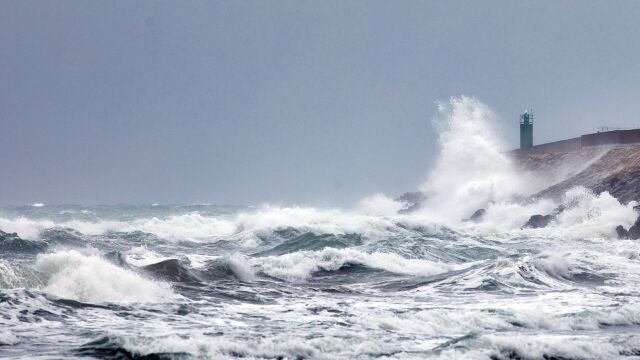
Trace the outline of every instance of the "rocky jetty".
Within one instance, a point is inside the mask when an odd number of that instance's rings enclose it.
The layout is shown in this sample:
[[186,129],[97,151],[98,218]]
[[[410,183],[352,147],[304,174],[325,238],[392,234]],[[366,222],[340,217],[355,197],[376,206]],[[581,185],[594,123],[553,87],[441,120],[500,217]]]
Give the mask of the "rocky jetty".
[[[598,194],[606,191],[623,204],[640,200],[640,144],[605,146],[584,148],[580,151],[555,153],[529,153],[517,152],[512,154],[515,165],[523,172],[524,176],[529,176],[542,183],[542,189],[532,196],[531,199],[548,198],[559,200],[566,191],[577,186],[585,187]],[[640,239],[640,218],[627,230],[621,224],[615,228],[617,235],[619,239]],[[534,228],[547,226],[554,218],[553,214],[548,215],[533,215],[522,228]]]
[[[517,169],[523,177],[528,177],[539,187],[536,192],[523,202],[533,201],[537,199],[548,198],[558,201],[570,189],[579,186],[585,187],[597,194],[607,191],[624,205],[632,201],[640,201],[640,144],[628,144],[626,145],[600,146],[585,147],[578,151],[547,153],[514,151],[509,153]],[[408,192],[395,199],[406,205],[399,213],[408,213],[419,209],[429,196],[423,192]],[[559,213],[565,210],[561,205],[550,214],[533,214],[521,228],[544,228],[554,221]],[[627,231],[621,224],[615,229],[619,239],[640,239],[640,217]],[[462,221],[481,223],[485,214],[485,209],[478,209],[468,218]],[[640,214],[640,204],[635,210]]]
[[640,200],[640,145],[622,145],[618,146],[598,147],[586,148],[580,151],[548,154],[532,153],[513,153],[514,164],[523,172],[523,176],[530,176],[538,182],[544,182],[541,189],[532,197],[537,198],[553,198],[558,199],[568,190],[577,186],[583,186],[598,194],[606,191],[623,203],[627,203],[633,200]]

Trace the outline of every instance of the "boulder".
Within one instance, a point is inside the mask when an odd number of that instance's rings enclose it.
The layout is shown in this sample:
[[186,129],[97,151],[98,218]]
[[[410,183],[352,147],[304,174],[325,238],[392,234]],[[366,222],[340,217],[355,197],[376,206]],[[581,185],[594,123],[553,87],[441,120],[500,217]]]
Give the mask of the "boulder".
[[543,215],[537,214],[531,216],[528,221],[524,224],[522,228],[543,228],[547,226],[551,221],[555,219],[555,216],[551,215]]
[[640,217],[638,217],[633,225],[629,228],[628,233],[628,238],[634,240],[640,239]]
[[423,203],[427,198],[426,194],[422,192],[407,192],[402,195],[394,199],[394,201],[404,203],[404,208],[398,211],[400,213],[410,213],[420,209]]
[[552,215],[557,215],[565,211],[566,209],[567,208],[563,205],[560,205],[554,209]]
[[619,239],[629,239],[629,234],[627,230],[621,225],[618,225],[615,230]]
[[573,207],[570,205],[566,206],[564,205],[560,205],[554,209],[551,214],[545,215],[536,214],[531,216],[527,222],[521,228],[543,228],[549,225],[550,222],[556,219],[557,216],[562,213],[567,209]]
[[483,219],[486,212],[486,210],[482,208],[477,210],[471,215],[471,217],[462,221],[471,221],[477,223],[481,222]]
[[153,275],[153,276],[162,280],[176,282],[193,283],[200,282],[200,279],[177,259],[168,259],[140,268],[144,271]]

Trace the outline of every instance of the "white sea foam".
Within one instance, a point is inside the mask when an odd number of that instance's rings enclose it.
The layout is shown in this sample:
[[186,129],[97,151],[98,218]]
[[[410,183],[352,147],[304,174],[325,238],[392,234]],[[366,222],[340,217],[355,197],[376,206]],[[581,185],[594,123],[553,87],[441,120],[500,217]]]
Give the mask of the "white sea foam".
[[563,202],[569,208],[557,216],[557,227],[563,229],[563,233],[576,233],[583,236],[591,236],[598,235],[612,237],[616,235],[615,231],[615,227],[622,224],[626,227],[632,225],[638,216],[633,207],[638,203],[633,201],[623,205],[606,191],[596,196],[590,191],[586,189],[578,187],[570,190],[566,193]]
[[48,220],[36,220],[23,217],[19,217],[15,218],[0,218],[0,230],[7,232],[16,232],[21,238],[28,239],[38,239],[42,230],[56,226],[55,222]]
[[165,217],[142,218],[129,221],[115,221],[111,220],[95,221],[74,220],[63,222],[55,222],[51,220],[34,220],[22,217],[16,219],[0,218],[0,229],[17,233],[24,238],[35,239],[45,229],[55,227],[71,228],[88,235],[99,235],[111,231],[125,232],[140,231],[150,233],[168,240],[214,241],[222,237],[234,236],[246,243],[247,246],[256,246],[259,242],[254,235],[261,232],[290,227],[305,229],[321,233],[354,233],[375,234],[394,224],[392,220],[382,216],[368,214],[357,211],[346,211],[338,209],[321,209],[310,207],[277,207],[266,205],[257,210],[238,214],[232,217],[205,216],[198,213],[190,213]]
[[[244,337],[243,339],[229,340],[209,337],[196,333],[178,335],[172,334],[167,334],[157,337],[132,337],[124,335],[115,336],[117,342],[130,351],[136,354],[146,355],[156,353],[177,353],[188,354],[200,359],[234,359],[239,357],[254,359],[266,359],[277,358],[294,359],[298,358],[329,359],[358,358],[364,353],[374,354],[387,352],[388,344],[361,336],[342,337],[327,330],[326,336],[306,338],[296,333],[286,332],[269,336]],[[401,352],[403,359],[415,357],[407,356]]]
[[18,343],[19,341],[18,337],[13,334],[9,331],[5,330],[0,330],[0,345],[14,345]]
[[172,240],[196,240],[205,239],[210,237],[230,235],[235,231],[234,224],[228,220],[204,216],[198,213],[188,213],[186,214],[176,215],[163,218],[156,217],[136,219],[132,221],[101,221],[97,222],[71,221],[59,224],[60,226],[73,228],[85,234],[94,235],[102,234],[108,231],[130,232],[135,231],[140,231],[154,234],[165,239]]
[[[543,199],[527,204],[520,204],[516,202],[496,202],[488,205],[483,219],[480,223],[467,222],[454,226],[459,230],[480,235],[499,233],[504,237],[525,236],[538,236],[554,238],[592,238],[597,237],[612,238],[616,237],[615,229],[617,225],[622,225],[627,228],[634,223],[638,215],[633,208],[638,203],[634,201],[624,205],[607,192],[596,195],[587,189],[577,186],[566,193],[563,200],[557,203],[547,199]],[[553,214],[562,204],[566,209],[556,216],[547,227],[536,229],[521,229],[531,215],[538,214],[544,215]]]
[[371,196],[367,197],[360,201],[357,210],[362,213],[368,215],[391,216],[397,215],[400,210],[404,207],[404,204],[397,202],[383,194],[376,194]]
[[161,302],[175,298],[168,284],[145,279],[134,273],[114,265],[99,256],[92,254],[84,254],[74,250],[38,255],[34,268],[47,276],[46,284],[44,288],[46,292],[59,297],[86,302],[97,303],[111,302],[116,303]]
[[42,285],[42,279],[34,271],[29,268],[19,264],[12,264],[4,261],[0,261],[0,289],[30,288]]
[[254,271],[249,263],[249,259],[245,256],[241,254],[236,253],[229,256],[224,259],[225,263],[238,279],[244,281],[251,281],[255,280],[256,276]]
[[[498,335],[486,335],[480,338],[480,341],[485,341],[507,353],[511,351],[527,359],[541,359],[553,356],[557,358],[577,359],[611,359],[620,357],[619,351],[613,344],[603,341],[598,341],[594,339],[587,339],[579,336],[541,335],[529,335],[515,334],[510,336]],[[494,354],[500,353],[495,350]]]
[[[177,334],[168,330],[153,336],[130,336],[126,334],[115,336],[116,341],[128,350],[141,355],[156,353],[186,353],[199,358],[229,358],[240,355],[250,358],[292,357],[333,358],[373,357],[377,354],[395,354],[389,358],[427,358],[450,359],[488,359],[492,356],[515,354],[525,359],[540,359],[546,356],[591,359],[618,358],[620,348],[636,348],[637,341],[632,338],[621,339],[616,343],[609,342],[605,337],[586,337],[582,335],[566,335],[567,330],[588,329],[579,324],[580,318],[573,319],[562,313],[554,314],[535,306],[526,311],[510,314],[509,303],[506,308],[489,311],[477,308],[470,304],[455,308],[449,306],[416,311],[399,311],[410,304],[399,298],[397,303],[346,301],[342,298],[341,302],[351,315],[348,321],[350,329],[349,336],[340,336],[340,327],[326,330],[322,336],[308,337],[302,328],[292,333],[272,333],[269,328],[259,337],[241,336],[230,339],[205,336],[197,332]],[[285,307],[276,306],[278,311],[271,312],[263,306],[242,305],[234,310],[264,316],[272,316],[279,324],[303,315],[308,303],[295,301]],[[308,321],[321,323],[346,320],[332,317],[329,312],[305,317]],[[437,351],[430,351],[446,343],[447,339],[459,339],[459,343],[443,347]],[[229,322],[221,322],[230,332],[239,331],[246,335],[241,325],[239,329],[234,329]],[[527,326],[527,333],[518,333],[522,326]],[[561,334],[548,332],[560,329]],[[387,341],[377,341],[382,335]],[[323,302],[319,297],[315,302]],[[331,301],[322,305],[332,305]]]
[[559,256],[556,254],[552,254],[545,256],[537,256],[533,262],[536,268],[541,270],[554,277],[559,278],[571,278],[575,272],[572,266],[568,260],[564,257]]
[[356,323],[368,329],[380,329],[401,331],[407,334],[419,334],[429,336],[436,336],[444,333],[461,336],[471,332],[490,330],[495,331],[503,331],[513,328],[508,320],[490,313],[474,309],[467,309],[463,312],[455,311],[445,308],[432,309],[398,314],[388,309],[358,311]]
[[[139,231],[151,233],[168,240],[215,241],[222,239],[234,239],[245,247],[256,247],[262,243],[259,234],[279,229],[291,227],[320,234],[325,233],[342,234],[357,233],[369,238],[381,238],[389,236],[397,228],[396,223],[412,224],[417,227],[431,226],[443,223],[463,231],[481,234],[501,233],[511,236],[523,226],[532,214],[550,214],[561,204],[545,199],[526,204],[522,204],[504,199],[485,204],[486,211],[482,223],[460,222],[473,212],[476,206],[461,206],[459,211],[448,213],[446,201],[442,206],[429,202],[431,208],[412,214],[398,214],[397,210],[403,205],[379,194],[365,199],[352,210],[305,207],[278,207],[266,205],[253,211],[239,213],[232,216],[207,216],[197,213],[190,213],[165,217],[141,218],[129,221],[92,221],[74,220],[57,223],[51,220],[37,220],[21,217],[12,219],[0,217],[0,230],[16,232],[23,238],[36,239],[43,230],[52,227],[68,227],[89,235],[99,235],[111,231],[126,232]],[[623,205],[606,192],[596,195],[583,188],[576,188],[568,191],[563,202],[567,209],[557,216],[547,229],[526,229],[520,232],[542,235],[549,233],[572,237],[614,237],[616,225],[631,226],[637,215],[633,208],[637,203],[633,202]]]
[[292,281],[309,279],[313,273],[321,270],[330,271],[335,271],[347,265],[365,265],[373,268],[401,274],[418,275],[426,276],[453,270],[455,266],[448,264],[421,259],[408,259],[396,254],[375,252],[368,253],[353,249],[343,249],[327,248],[320,251],[301,251],[284,255],[255,258],[250,262],[258,269],[271,276]]
[[229,341],[207,337],[200,334],[191,334],[179,336],[168,334],[160,337],[145,337],[115,336],[117,342],[130,351],[136,354],[145,355],[156,353],[176,353],[189,354],[197,358],[206,359],[228,359],[237,358],[239,353],[244,357],[257,359],[264,358],[275,358],[285,356],[289,358],[316,358],[322,353],[322,348],[317,348],[301,342],[297,339],[282,335],[277,338],[265,339],[248,339],[244,341]]

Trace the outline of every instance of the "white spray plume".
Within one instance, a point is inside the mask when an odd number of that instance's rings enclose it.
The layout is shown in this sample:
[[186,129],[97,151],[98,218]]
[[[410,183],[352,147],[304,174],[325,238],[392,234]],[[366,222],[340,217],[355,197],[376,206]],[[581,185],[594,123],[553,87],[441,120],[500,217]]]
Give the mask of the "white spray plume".
[[436,217],[457,221],[472,214],[475,210],[495,201],[505,201],[512,199],[514,195],[522,193],[521,179],[516,175],[509,158],[504,152],[506,147],[501,143],[491,125],[496,118],[491,109],[473,97],[452,97],[449,102],[439,104],[440,117],[433,122],[440,131],[439,143],[440,147],[440,154],[435,166],[421,190],[430,196],[425,207],[425,211]]

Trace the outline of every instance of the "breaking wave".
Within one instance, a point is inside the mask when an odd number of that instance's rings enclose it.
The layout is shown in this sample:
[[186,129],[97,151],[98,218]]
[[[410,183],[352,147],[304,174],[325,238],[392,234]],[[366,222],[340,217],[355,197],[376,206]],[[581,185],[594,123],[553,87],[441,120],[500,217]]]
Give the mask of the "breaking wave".
[[374,269],[378,269],[400,274],[428,276],[447,271],[452,270],[455,266],[422,259],[407,259],[396,254],[375,252],[367,253],[352,249],[342,249],[329,248],[319,251],[303,251],[277,256],[271,256],[256,258],[253,263],[260,271],[277,278],[288,280],[304,280],[309,278],[317,271],[336,271],[348,266],[363,265]]
[[83,254],[75,250],[67,250],[54,253],[38,255],[33,268],[45,276],[45,285],[43,289],[46,293],[62,298],[75,300],[90,303],[139,303],[168,301],[175,297],[168,284],[153,281],[143,278],[137,274],[117,266],[97,255]]
[[401,226],[432,227],[436,232],[443,226],[483,234],[518,231],[533,213],[550,213],[561,204],[572,204],[550,225],[553,230],[541,229],[538,233],[562,231],[566,236],[615,236],[615,226],[622,224],[627,227],[634,223],[637,214],[634,209],[637,203],[633,202],[623,205],[606,192],[596,195],[583,188],[575,188],[566,193],[565,200],[558,203],[544,199],[526,204],[496,201],[485,204],[486,211],[483,223],[475,224],[461,222],[473,212],[462,211],[456,221],[451,220],[438,223],[429,213],[374,215],[356,210],[322,209],[298,207],[276,207],[268,206],[249,213],[241,213],[230,218],[221,218],[193,213],[162,218],[139,219],[132,221],[112,221],[90,222],[78,221],[57,223],[51,220],[0,219],[1,229],[16,232],[25,239],[39,239],[45,229],[69,228],[89,236],[104,235],[112,232],[127,233],[147,233],[169,241],[214,242],[231,238],[246,247],[259,247],[265,238],[274,232],[290,228],[315,234],[333,234],[342,235],[355,234],[371,239],[388,237],[402,231]]

